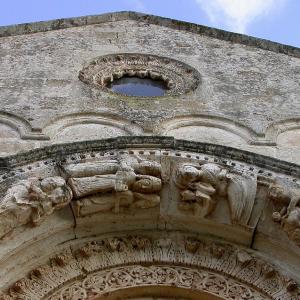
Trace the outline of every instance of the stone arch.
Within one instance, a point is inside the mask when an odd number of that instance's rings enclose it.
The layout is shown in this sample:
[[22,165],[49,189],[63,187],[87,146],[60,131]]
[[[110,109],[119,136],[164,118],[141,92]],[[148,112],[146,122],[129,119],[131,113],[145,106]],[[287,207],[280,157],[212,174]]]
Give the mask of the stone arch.
[[44,132],[49,135],[53,142],[59,142],[70,139],[70,141],[79,140],[101,139],[113,136],[132,135],[138,135],[142,133],[142,129],[138,126],[125,119],[124,119],[119,116],[111,114],[91,113],[73,113],[75,114],[64,115],[54,120],[43,128]]
[[132,233],[111,236],[85,243],[81,241],[50,258],[49,263],[40,266],[30,271],[28,277],[20,280],[11,286],[4,299],[17,299],[32,300],[45,299],[49,300],[78,299],[102,299],[101,296],[137,288],[147,292],[137,294],[144,296],[151,294],[151,287],[155,290],[176,288],[182,291],[187,290],[194,290],[194,295],[204,295],[209,299],[222,299],[226,300],[247,299],[297,299],[299,294],[292,290],[285,276],[281,274],[270,264],[243,247],[207,240],[200,240],[195,237],[170,232],[169,234],[149,234],[136,235]]
[[[298,275],[299,249],[291,237],[272,218],[273,208],[267,193],[270,184],[286,184],[286,188],[300,188],[294,180],[300,176],[299,166],[272,159],[267,160],[259,155],[221,146],[179,141],[166,137],[122,137],[112,140],[102,140],[53,146],[6,158],[7,171],[0,175],[0,187],[8,205],[7,210],[2,206],[0,225],[2,232],[0,239],[1,254],[0,259],[1,288],[4,294],[0,296],[0,300],[69,299],[58,294],[75,285],[72,290],[78,290],[86,278],[108,271],[135,268],[160,268],[158,273],[164,272],[161,268],[189,269],[192,274],[207,274],[215,278],[225,278],[226,284],[220,287],[231,286],[228,282],[249,289],[255,299],[293,300],[299,298]],[[187,165],[200,168],[207,164],[220,166],[226,172],[248,174],[257,180],[260,194],[251,210],[257,210],[249,222],[239,222],[231,218],[231,212],[228,208],[227,199],[214,198],[219,201],[211,214],[203,217],[180,209],[180,187],[175,182],[178,166]],[[135,172],[159,177],[162,182],[158,205],[141,208],[137,207],[120,209],[99,209],[82,198],[71,199],[66,185],[72,186],[68,179],[82,178],[82,171],[90,178],[103,167],[105,161],[110,171],[108,175],[112,179],[117,165],[126,162]],[[44,178],[52,188],[56,182],[58,187],[68,192],[63,200],[59,196],[59,206],[55,200],[51,210],[40,211],[41,223],[34,214],[34,219],[30,218],[30,200],[26,209],[14,204],[10,188],[20,189],[20,180],[32,180],[34,176],[37,180],[32,187],[41,188]],[[222,296],[216,292],[217,287],[211,284],[212,290],[207,291],[205,285],[199,286],[199,293],[209,293],[218,299],[233,299],[228,293]],[[77,211],[78,205],[85,204],[93,209],[92,214]],[[146,285],[169,289],[173,285],[154,283]],[[15,213],[21,216],[14,225],[8,216]],[[102,296],[88,289],[83,292],[92,297]],[[113,204],[117,203],[116,193],[112,192]],[[100,206],[105,194],[99,191]],[[56,190],[50,199],[62,193]],[[13,230],[5,231],[12,224]],[[259,220],[262,214],[264,223]],[[64,172],[70,174],[63,178]],[[93,168],[86,168],[92,164]]]
[[20,138],[20,139],[29,140],[48,140],[48,137],[41,132],[40,130],[33,128],[29,122],[23,118],[15,114],[9,113],[4,111],[0,111],[0,125],[2,124],[6,126],[12,130],[12,132],[16,132]]
[[295,118],[293,119],[289,119],[280,121],[272,124],[267,128],[266,133],[266,138],[274,140],[278,146],[293,146],[300,147],[300,120],[299,118]]
[[177,287],[173,286],[166,286],[160,285],[158,286],[152,285],[122,289],[111,292],[107,295],[97,297],[97,298],[93,300],[103,300],[101,299],[110,300],[120,300],[118,299],[127,300],[174,300],[223,300],[219,297],[211,294],[201,290],[197,290]]
[[[206,115],[192,115],[190,116],[180,116],[160,123],[156,130],[158,134],[166,136],[172,134],[175,138],[203,142],[208,142],[224,144],[230,144],[235,141],[238,144],[265,145],[271,145],[270,141],[265,138],[264,134],[260,134],[248,127],[223,117]],[[206,135],[204,140],[201,139],[201,134]],[[196,137],[197,130],[200,136]],[[206,134],[208,130],[210,134]],[[190,133],[192,137],[188,137]],[[213,137],[209,140],[209,136]],[[216,141],[213,141],[215,137]]]

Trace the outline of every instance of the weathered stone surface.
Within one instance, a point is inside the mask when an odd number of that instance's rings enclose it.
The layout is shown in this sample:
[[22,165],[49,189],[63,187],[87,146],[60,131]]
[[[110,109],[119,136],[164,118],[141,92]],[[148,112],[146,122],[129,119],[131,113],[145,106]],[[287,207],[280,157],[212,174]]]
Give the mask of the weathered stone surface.
[[[247,299],[297,300],[300,296],[300,175],[299,112],[300,51],[296,48],[183,22],[128,12],[13,26],[0,29],[0,299],[32,300],[49,299],[129,299],[144,300]],[[133,76],[163,81],[168,89],[164,97],[135,97],[120,95],[109,90],[109,83],[123,76]]]
[[[32,149],[47,144],[72,140],[71,133],[76,140],[87,139],[86,135],[97,138],[108,134],[117,135],[129,134],[119,127],[107,126],[107,122],[102,119],[107,112],[114,115],[110,122],[116,119],[124,121],[124,129],[131,120],[140,126],[139,132],[159,132],[164,135],[169,134],[182,138],[203,141],[202,131],[212,131],[212,137],[206,137],[206,142],[228,145],[286,160],[298,162],[299,147],[293,147],[287,152],[283,129],[293,136],[288,138],[289,141],[299,139],[297,131],[290,132],[295,126],[299,126],[299,120],[295,113],[300,110],[298,98],[300,66],[297,49],[236,34],[228,33],[186,23],[129,13],[104,15],[103,16],[37,24],[2,29],[0,70],[1,86],[1,108],[4,112],[12,113],[24,119],[35,129],[41,130],[51,141],[38,144],[32,140],[26,145],[26,149]],[[153,100],[122,96],[86,86],[78,78],[79,71],[85,66],[101,55],[124,52],[150,54],[172,58],[190,66],[200,73],[202,83],[196,91],[175,98],[163,97]],[[2,155],[19,152],[24,147],[14,141],[15,146],[10,145],[8,140],[3,139]],[[159,130],[167,122],[176,123],[181,117],[194,118],[187,127],[183,123],[176,129]],[[71,116],[67,128],[62,125],[62,120]],[[238,130],[245,128],[249,133],[248,137]],[[30,35],[22,35],[21,32],[37,32]],[[279,133],[278,147],[274,147]],[[203,117],[211,121],[202,121]],[[15,36],[7,36],[11,34],[20,34]],[[85,113],[85,119],[80,118]],[[57,130],[50,129],[56,126]],[[50,29],[66,28],[59,30]]]

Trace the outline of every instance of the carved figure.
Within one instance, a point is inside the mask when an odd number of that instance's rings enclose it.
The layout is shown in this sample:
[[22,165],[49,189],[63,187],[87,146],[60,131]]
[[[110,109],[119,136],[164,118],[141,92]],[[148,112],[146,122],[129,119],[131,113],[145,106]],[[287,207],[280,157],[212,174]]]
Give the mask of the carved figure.
[[183,165],[178,168],[175,175],[175,183],[180,190],[181,200],[179,206],[180,209],[187,210],[191,210],[197,215],[201,217],[205,217],[212,213],[215,208],[217,203],[216,196],[227,196],[231,212],[231,218],[233,223],[237,223],[243,225],[247,225],[249,221],[253,206],[256,194],[257,184],[256,177],[243,173],[231,172],[225,168],[213,163],[208,163],[200,166],[198,165]]
[[286,232],[290,239],[294,241],[300,247],[300,189],[295,189],[291,188],[284,184],[275,183],[275,184],[270,185],[269,192],[269,196],[272,201],[274,205],[273,220],[276,222],[280,223],[282,228]]
[[10,232],[16,227],[27,224],[38,225],[45,219],[45,217],[51,214],[56,210],[60,209],[67,205],[72,200],[72,191],[66,184],[65,180],[62,177],[57,176],[53,177],[50,177],[40,180],[34,177],[21,181],[10,188],[0,203],[0,237],[2,237]]
[[130,156],[125,154],[120,156],[118,160],[110,161],[103,161],[92,163],[83,163],[75,165],[69,165],[65,167],[65,172],[70,177],[68,182],[73,192],[76,203],[76,214],[81,217],[99,212],[107,212],[113,210],[117,214],[123,207],[134,208],[150,208],[159,205],[160,201],[159,193],[162,187],[162,183],[160,178],[161,170],[161,166],[156,162],[145,160],[138,157]]

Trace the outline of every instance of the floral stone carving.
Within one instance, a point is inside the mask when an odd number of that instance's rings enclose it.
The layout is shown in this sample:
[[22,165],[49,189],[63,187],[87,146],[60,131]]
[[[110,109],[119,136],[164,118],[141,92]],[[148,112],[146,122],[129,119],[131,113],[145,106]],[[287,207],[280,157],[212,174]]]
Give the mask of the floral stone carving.
[[0,203],[0,238],[11,232],[13,229],[22,225],[31,224],[35,226],[40,224],[44,219],[55,211],[64,207],[72,200],[72,192],[70,188],[62,177],[56,176],[54,177],[48,177],[42,180],[34,177],[27,180],[23,180],[9,188],[4,197]]
[[80,80],[94,87],[103,89],[108,91],[107,86],[117,79],[127,76],[131,77],[148,78],[155,80],[161,80],[165,82],[167,88],[166,95],[179,95],[196,89],[200,82],[200,74],[193,68],[183,63],[173,59],[147,54],[128,54],[115,54],[103,56],[96,59],[80,71],[79,76]]
[[200,217],[205,217],[212,213],[217,204],[217,196],[223,196],[227,197],[231,213],[232,222],[236,224],[247,225],[249,221],[256,196],[257,182],[256,176],[252,174],[244,172],[231,171],[214,163],[208,163],[201,165],[196,165],[184,164],[178,167],[175,171],[175,183],[180,190],[180,199],[179,208],[182,210],[190,210]]
[[113,292],[122,289],[150,286],[170,286],[187,289],[192,289],[198,291],[205,291],[220,296],[224,299],[232,300],[239,299],[268,299],[253,289],[242,284],[229,279],[221,275],[206,271],[200,271],[196,269],[177,266],[148,266],[135,265],[133,266],[128,266],[115,268],[89,275],[82,283],[77,283],[70,286],[65,289],[59,294],[47,299],[51,300],[72,299],[76,297],[81,297],[75,299],[89,299],[90,295],[98,296]]
[[234,300],[241,299],[255,299],[294,300],[299,299],[300,293],[296,282],[282,274],[273,266],[244,249],[233,245],[200,240],[193,237],[185,237],[181,240],[174,240],[171,234],[167,237],[151,236],[126,236],[110,237],[100,240],[91,242],[72,252],[68,250],[50,259],[50,263],[41,266],[31,271],[27,277],[18,281],[5,293],[0,296],[4,300],[38,300],[43,299],[54,300],[89,299],[119,290],[136,287],[169,286],[209,293],[224,299]]

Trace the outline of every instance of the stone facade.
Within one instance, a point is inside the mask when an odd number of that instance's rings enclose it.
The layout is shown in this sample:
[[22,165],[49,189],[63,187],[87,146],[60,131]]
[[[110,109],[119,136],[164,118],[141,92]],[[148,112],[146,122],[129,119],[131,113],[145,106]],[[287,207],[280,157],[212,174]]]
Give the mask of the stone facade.
[[[99,16],[13,26],[0,28],[0,106],[0,299],[67,299],[134,299],[138,300],[243,299],[300,300],[300,169],[299,92],[300,70],[299,49],[240,35],[167,19],[126,12]],[[107,84],[125,76],[162,80],[166,85],[166,95],[159,97],[131,97],[112,92]]]

